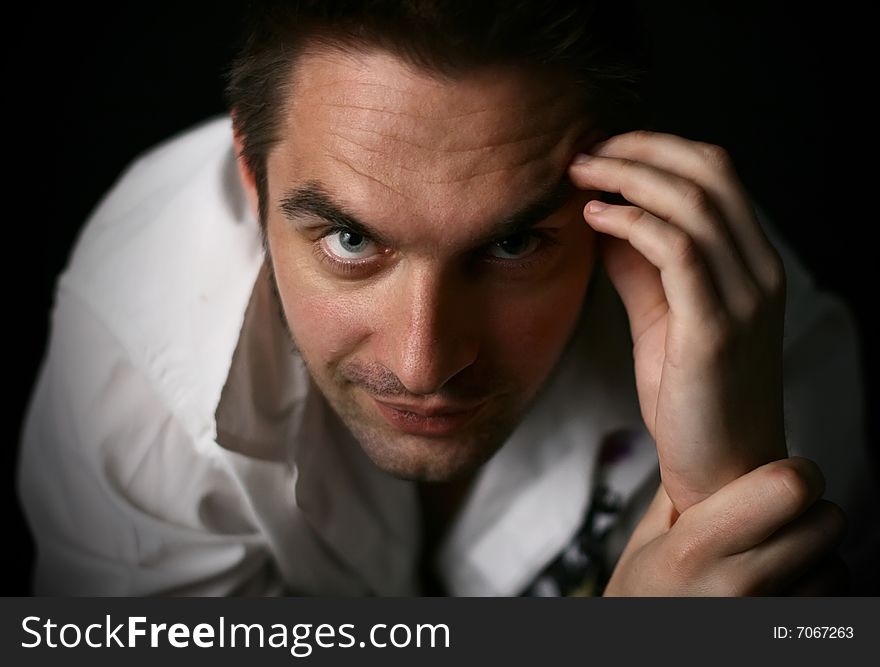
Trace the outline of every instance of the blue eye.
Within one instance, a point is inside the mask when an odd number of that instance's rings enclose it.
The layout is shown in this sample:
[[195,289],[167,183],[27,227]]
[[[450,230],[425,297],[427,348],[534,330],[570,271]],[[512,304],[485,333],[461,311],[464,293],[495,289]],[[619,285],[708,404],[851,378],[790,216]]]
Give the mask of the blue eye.
[[526,233],[516,234],[491,244],[488,248],[488,253],[495,258],[512,260],[524,258],[533,253],[539,247],[541,240],[537,235]]
[[378,254],[378,246],[366,236],[351,230],[341,229],[333,232],[322,239],[322,243],[329,254],[334,257],[343,260],[353,260],[366,259]]

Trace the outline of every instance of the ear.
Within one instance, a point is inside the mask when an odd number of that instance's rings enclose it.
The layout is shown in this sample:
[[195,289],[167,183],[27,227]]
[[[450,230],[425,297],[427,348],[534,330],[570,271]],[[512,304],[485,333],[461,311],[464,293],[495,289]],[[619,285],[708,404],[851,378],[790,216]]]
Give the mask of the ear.
[[233,131],[234,147],[236,158],[237,170],[241,184],[248,200],[248,204],[255,220],[259,220],[259,202],[255,175],[248,165],[242,154],[243,148],[243,138],[238,124],[233,115]]

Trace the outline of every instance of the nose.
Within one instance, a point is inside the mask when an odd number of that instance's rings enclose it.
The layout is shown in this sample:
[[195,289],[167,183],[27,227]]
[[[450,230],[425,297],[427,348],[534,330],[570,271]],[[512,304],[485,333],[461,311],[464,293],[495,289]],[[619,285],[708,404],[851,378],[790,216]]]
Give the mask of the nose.
[[428,395],[440,391],[449,381],[476,361],[479,344],[470,291],[467,285],[451,276],[436,275],[426,271],[412,271],[402,280],[397,294],[391,295],[388,322],[382,333],[386,367],[394,373],[411,394]]

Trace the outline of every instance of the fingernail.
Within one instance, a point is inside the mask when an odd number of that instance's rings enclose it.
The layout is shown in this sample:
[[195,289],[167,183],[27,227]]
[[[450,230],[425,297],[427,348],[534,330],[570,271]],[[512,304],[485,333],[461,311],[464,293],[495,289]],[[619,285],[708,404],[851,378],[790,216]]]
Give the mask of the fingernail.
[[597,200],[592,200],[587,204],[587,208],[590,213],[597,213],[602,211],[608,208],[608,205],[604,203]]
[[573,164],[584,164],[590,161],[593,156],[589,154],[585,153],[579,153],[575,155],[572,161]]

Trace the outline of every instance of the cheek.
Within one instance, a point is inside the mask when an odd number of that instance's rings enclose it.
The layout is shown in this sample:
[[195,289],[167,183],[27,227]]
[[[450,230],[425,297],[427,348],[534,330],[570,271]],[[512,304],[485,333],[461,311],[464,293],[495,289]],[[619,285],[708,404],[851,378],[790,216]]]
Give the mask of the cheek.
[[367,335],[366,327],[361,325],[365,318],[358,308],[347,301],[336,296],[327,296],[298,289],[289,289],[290,297],[284,300],[284,308],[291,330],[302,353],[315,369],[320,364],[331,364],[343,357]]
[[275,276],[285,315],[298,347],[312,368],[316,369],[339,360],[354,348],[368,335],[371,326],[375,324],[376,314],[367,307],[369,302],[358,290],[348,290],[332,285],[318,273],[315,261],[308,249],[293,246],[281,251],[273,248],[272,257]]
[[488,336],[497,364],[515,363],[522,373],[537,376],[548,371],[558,359],[576,326],[595,262],[595,245],[593,233],[588,229],[577,231],[566,245],[564,253],[557,270],[551,275],[526,290],[510,290],[505,297],[498,296],[493,300],[494,306],[488,309]]

